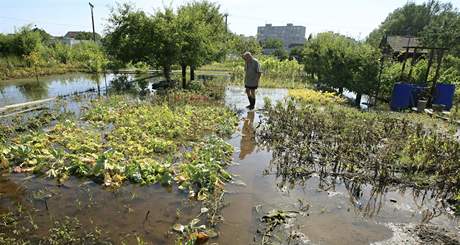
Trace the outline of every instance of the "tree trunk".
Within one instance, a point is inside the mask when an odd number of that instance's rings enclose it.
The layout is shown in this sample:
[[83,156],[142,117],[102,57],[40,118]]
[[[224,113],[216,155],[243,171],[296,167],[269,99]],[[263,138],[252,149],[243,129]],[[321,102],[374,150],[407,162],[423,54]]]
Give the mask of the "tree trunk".
[[39,77],[37,69],[37,67],[35,64],[34,68],[36,77],[36,81],[39,82]]
[[182,64],[181,66],[182,70],[182,87],[185,88],[186,88],[186,75],[187,65]]
[[361,93],[357,93],[356,95],[355,104],[357,107],[360,107],[362,95]]
[[190,80],[193,81],[195,80],[195,67],[196,66],[192,65],[190,67]]
[[163,74],[167,82],[170,83],[171,81],[171,67],[169,66],[164,66],[163,69]]
[[342,95],[344,90],[344,88],[343,87],[339,87],[339,95]]

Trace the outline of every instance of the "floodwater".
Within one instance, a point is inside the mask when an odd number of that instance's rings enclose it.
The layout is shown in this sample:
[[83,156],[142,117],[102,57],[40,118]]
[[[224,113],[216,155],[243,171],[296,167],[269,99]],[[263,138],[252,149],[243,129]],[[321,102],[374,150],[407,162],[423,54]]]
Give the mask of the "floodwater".
[[110,81],[113,79],[113,75],[109,74],[105,76],[101,74],[69,73],[69,74],[46,76],[40,77],[38,82],[35,78],[4,80],[0,82],[0,107],[3,106],[54,97],[62,95],[68,95],[77,92],[82,92],[91,89],[97,90],[97,88],[104,89],[106,85],[110,85]]
[[[255,135],[261,119],[263,104],[263,97],[269,97],[272,101],[281,100],[288,94],[286,89],[258,89],[258,98],[255,112],[243,109],[248,103],[243,88],[229,86],[226,90],[226,104],[237,109],[241,117],[240,129],[229,141],[236,149],[233,157],[234,165],[229,168],[230,172],[235,175],[234,183],[226,184],[225,206],[222,211],[224,221],[217,226],[219,236],[209,242],[221,244],[260,244],[257,231],[263,228],[259,218],[272,209],[289,210],[297,211],[308,205],[308,209],[295,217],[294,225],[285,228],[286,234],[295,230],[298,234],[302,234],[302,242],[289,244],[378,244],[394,238],[392,224],[420,223],[426,221],[457,233],[459,232],[458,221],[442,211],[437,200],[431,199],[429,193],[424,197],[410,189],[400,189],[396,186],[380,187],[376,193],[370,184],[357,187],[352,183],[337,179],[332,179],[315,173],[301,181],[286,182],[276,176],[276,168],[271,168],[273,161],[272,153],[258,147]],[[58,185],[54,180],[47,180],[42,177],[29,177],[20,174],[10,175],[6,174],[0,178],[0,212],[15,209],[19,203],[30,210],[34,217],[34,221],[39,227],[38,234],[64,216],[77,217],[84,227],[98,227],[117,244],[124,240],[129,244],[135,244],[136,236],[143,237],[147,244],[174,244],[174,237],[171,232],[171,226],[177,223],[186,224],[200,213],[201,203],[188,200],[186,195],[174,188],[166,188],[159,185],[142,186],[127,184],[116,191],[111,191],[91,182],[72,178],[63,185]],[[279,242],[273,244],[288,244],[281,233]]]

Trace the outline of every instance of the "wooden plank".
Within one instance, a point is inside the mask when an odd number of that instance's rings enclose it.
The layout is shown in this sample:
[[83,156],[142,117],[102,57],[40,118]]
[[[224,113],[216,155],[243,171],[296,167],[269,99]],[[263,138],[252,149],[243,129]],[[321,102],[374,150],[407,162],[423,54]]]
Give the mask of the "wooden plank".
[[13,116],[24,113],[35,111],[47,109],[46,107],[35,107],[33,108],[28,109],[20,111],[19,111],[4,115],[0,115],[0,118],[4,118]]
[[2,112],[14,109],[19,108],[26,106],[35,105],[44,103],[52,101],[56,99],[58,97],[54,97],[50,98],[41,100],[32,101],[28,102],[15,104],[11,105],[3,106],[5,107],[0,108],[0,112]]

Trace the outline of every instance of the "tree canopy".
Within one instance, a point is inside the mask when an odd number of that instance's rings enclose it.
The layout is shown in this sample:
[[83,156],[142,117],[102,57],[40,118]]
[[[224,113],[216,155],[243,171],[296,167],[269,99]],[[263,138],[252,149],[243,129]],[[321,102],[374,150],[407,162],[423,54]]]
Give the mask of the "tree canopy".
[[376,90],[379,63],[378,61],[379,55],[376,49],[366,44],[361,43],[351,38],[335,33],[328,32],[321,33],[307,41],[303,53],[302,62],[304,63],[306,72],[314,75],[319,83],[328,87],[341,90],[345,88],[358,94],[371,94]]
[[226,37],[223,15],[219,11],[219,5],[204,1],[191,3],[181,7],[176,11],[168,8],[157,11],[152,15],[136,9],[130,5],[124,4],[113,10],[106,30],[107,34],[103,42],[109,54],[113,57],[125,63],[131,62],[135,63],[141,61],[153,66],[162,68],[165,78],[169,81],[172,66],[177,64],[193,66],[199,66],[215,60],[224,55],[223,44]]
[[395,35],[420,37],[424,45],[450,48],[454,53],[458,53],[460,42],[460,13],[449,3],[441,3],[436,0],[431,0],[422,4],[417,4],[412,2],[408,3],[402,7],[397,9],[388,15],[384,22],[376,29],[369,34],[367,40],[373,47],[378,47],[384,35]]

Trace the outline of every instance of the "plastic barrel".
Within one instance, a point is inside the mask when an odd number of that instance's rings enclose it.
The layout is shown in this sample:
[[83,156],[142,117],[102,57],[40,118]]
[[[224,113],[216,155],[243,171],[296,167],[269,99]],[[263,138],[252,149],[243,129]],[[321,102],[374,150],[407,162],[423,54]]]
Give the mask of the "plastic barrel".
[[397,111],[409,108],[413,103],[414,99],[413,96],[414,86],[413,84],[403,83],[396,83],[393,88],[393,92],[392,94],[390,106],[392,110]]
[[452,107],[455,90],[455,85],[451,84],[439,83],[436,85],[435,92],[433,102],[433,104],[441,104],[445,106],[444,109],[449,111]]

